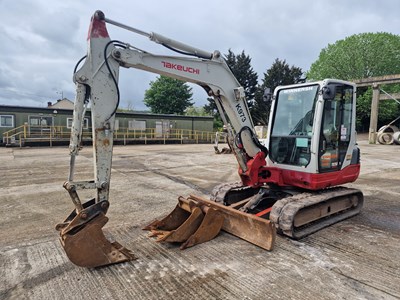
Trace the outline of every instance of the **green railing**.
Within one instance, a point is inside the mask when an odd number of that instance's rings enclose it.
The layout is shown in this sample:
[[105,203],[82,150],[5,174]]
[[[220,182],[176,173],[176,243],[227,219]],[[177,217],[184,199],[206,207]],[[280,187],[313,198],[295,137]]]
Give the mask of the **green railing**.
[[[196,143],[203,142],[208,142],[213,143],[215,138],[215,133],[208,131],[191,130],[185,129],[169,129],[163,132],[158,131],[154,128],[148,128],[144,130],[135,130],[127,128],[120,128],[114,132],[114,141],[122,142],[125,144],[135,141],[141,141],[145,143],[152,141],[162,141],[165,143],[168,141],[179,141],[182,143],[188,141]],[[35,126],[26,124],[3,133],[3,143],[7,145],[18,145],[22,146],[27,142],[49,142],[50,146],[52,146],[53,142],[62,141],[69,141],[71,129],[64,126]],[[82,133],[82,141],[92,141],[92,131],[86,128]]]

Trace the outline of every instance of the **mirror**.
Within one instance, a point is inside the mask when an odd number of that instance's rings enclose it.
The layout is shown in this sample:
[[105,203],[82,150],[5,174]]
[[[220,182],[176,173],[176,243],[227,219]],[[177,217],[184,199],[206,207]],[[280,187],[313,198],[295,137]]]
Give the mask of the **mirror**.
[[328,84],[328,85],[324,87],[322,91],[323,95],[323,99],[326,100],[331,100],[335,99],[336,93],[336,85],[332,84]]
[[263,98],[266,102],[270,102],[272,99],[272,95],[271,90],[270,88],[266,88],[264,91]]

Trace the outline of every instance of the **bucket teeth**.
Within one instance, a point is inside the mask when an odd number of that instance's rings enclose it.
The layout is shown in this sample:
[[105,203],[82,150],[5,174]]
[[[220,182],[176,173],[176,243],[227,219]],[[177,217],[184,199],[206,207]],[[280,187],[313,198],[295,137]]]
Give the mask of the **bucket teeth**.
[[208,241],[216,237],[222,228],[223,219],[216,210],[200,206],[193,202],[189,202],[183,209],[181,201],[170,214],[163,219],[154,221],[143,229],[152,231],[151,232],[148,237],[157,237],[156,242],[161,242],[182,243],[180,248],[183,249]]

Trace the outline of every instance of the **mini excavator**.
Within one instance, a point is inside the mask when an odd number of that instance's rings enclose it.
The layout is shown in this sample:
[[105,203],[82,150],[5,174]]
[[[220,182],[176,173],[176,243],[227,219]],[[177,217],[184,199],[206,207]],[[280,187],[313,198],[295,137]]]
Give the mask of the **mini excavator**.
[[[76,209],[57,227],[62,245],[70,261],[81,267],[98,267],[131,260],[135,258],[132,252],[117,242],[109,242],[101,229],[108,221],[106,214],[110,204],[109,197],[115,116],[120,100],[118,81],[120,67],[140,69],[199,85],[213,98],[226,128],[229,145],[237,160],[240,182],[220,184],[214,188],[209,199],[196,196],[179,197],[177,206],[169,215],[146,226],[159,241],[181,243],[182,249],[213,239],[221,229],[268,250],[273,248],[276,232],[297,239],[359,213],[363,204],[363,194],[359,190],[340,186],[357,180],[360,170],[360,152],[356,142],[355,122],[356,86],[350,82],[332,79],[277,87],[270,97],[271,105],[266,148],[257,139],[243,90],[218,50],[209,53],[153,32],[148,33],[109,19],[100,11],[96,11],[91,20],[88,36],[88,51],[75,68],[73,80],[77,84],[70,143],[70,167],[68,180],[64,184]],[[89,101],[91,111],[94,171],[94,180],[74,181],[75,160],[80,150],[84,117]],[[176,56],[155,55],[118,40],[111,40],[106,27],[106,22],[144,36],[180,54]],[[83,189],[94,189],[95,197],[82,202],[77,192]]]

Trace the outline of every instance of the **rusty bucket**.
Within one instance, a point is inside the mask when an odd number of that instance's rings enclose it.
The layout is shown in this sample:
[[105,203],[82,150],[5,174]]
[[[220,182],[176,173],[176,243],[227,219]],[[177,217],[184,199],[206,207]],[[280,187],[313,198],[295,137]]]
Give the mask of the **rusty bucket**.
[[104,266],[112,264],[124,262],[136,259],[132,252],[117,242],[109,242],[103,233],[102,228],[108,221],[104,211],[99,211],[100,204],[94,204],[84,209],[78,213],[74,211],[63,223],[56,225],[56,230],[60,231],[60,241],[67,255],[71,262],[78,266],[91,268]]
[[180,248],[183,249],[208,241],[216,237],[222,228],[223,218],[217,211],[201,205],[194,201],[189,201],[181,197],[178,204],[172,212],[163,219],[155,221],[143,228],[145,230],[151,230],[150,237],[157,237],[157,242],[163,242],[182,243]]

